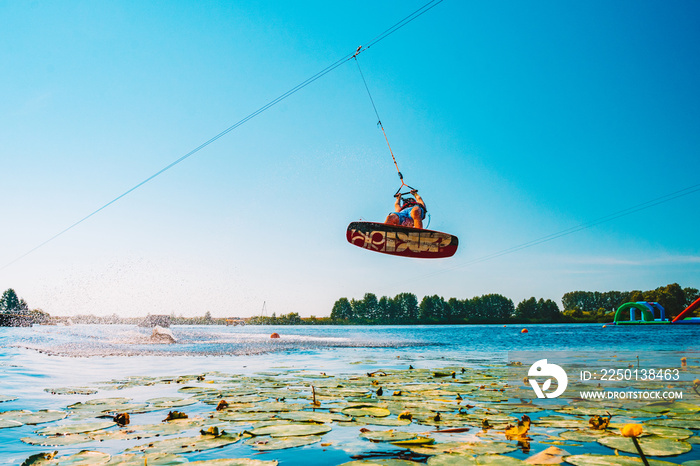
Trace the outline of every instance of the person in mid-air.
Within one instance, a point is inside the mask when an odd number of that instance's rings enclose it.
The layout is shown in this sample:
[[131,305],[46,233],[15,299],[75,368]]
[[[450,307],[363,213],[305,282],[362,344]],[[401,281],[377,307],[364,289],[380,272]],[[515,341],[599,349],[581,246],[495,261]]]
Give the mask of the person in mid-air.
[[388,215],[384,224],[394,225],[398,225],[422,229],[425,216],[427,209],[423,200],[416,190],[412,190],[411,193],[415,198],[408,197],[404,198],[400,194],[396,193],[395,208],[395,212]]

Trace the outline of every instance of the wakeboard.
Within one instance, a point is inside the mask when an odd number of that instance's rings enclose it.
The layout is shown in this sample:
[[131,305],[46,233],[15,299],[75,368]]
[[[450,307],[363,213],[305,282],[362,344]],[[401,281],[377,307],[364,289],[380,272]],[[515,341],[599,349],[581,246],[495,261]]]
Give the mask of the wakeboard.
[[348,242],[359,247],[373,251],[391,255],[419,258],[445,258],[454,255],[458,247],[458,237],[449,234],[431,230],[369,222],[351,222],[347,229],[346,237]]

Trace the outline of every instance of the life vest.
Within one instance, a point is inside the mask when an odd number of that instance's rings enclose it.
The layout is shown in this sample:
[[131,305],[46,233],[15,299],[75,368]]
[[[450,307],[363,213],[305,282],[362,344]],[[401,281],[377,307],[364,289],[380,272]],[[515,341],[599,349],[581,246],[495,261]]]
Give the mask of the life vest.
[[424,205],[419,203],[413,198],[403,198],[403,202],[401,206],[401,210],[407,209],[411,209],[416,205],[420,207],[422,215],[421,214],[421,219],[425,219],[426,215],[427,209]]

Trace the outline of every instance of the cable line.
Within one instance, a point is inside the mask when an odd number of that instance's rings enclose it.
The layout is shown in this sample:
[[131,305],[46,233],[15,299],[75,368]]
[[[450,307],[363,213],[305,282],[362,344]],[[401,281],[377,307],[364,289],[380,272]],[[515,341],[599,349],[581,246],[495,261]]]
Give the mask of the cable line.
[[509,254],[565,236],[632,214],[687,195],[700,191],[700,184],[695,184],[677,191],[650,200],[590,221],[569,228],[558,232],[535,239],[509,248],[480,257],[462,263],[439,271],[424,275],[420,277],[416,277],[416,280],[449,272],[454,270],[490,260]]
[[389,36],[443,1],[444,0],[431,0],[371,40],[365,45],[358,47],[354,54],[349,54],[341,58],[317,73],[298,84],[292,88],[248,115],[160,170],[113,199],[89,214],[20,256],[4,265],[0,269],[2,270],[17,262],[38,249],[69,231],[137,189],[211,144],[260,114],[329,73],[367,49]]

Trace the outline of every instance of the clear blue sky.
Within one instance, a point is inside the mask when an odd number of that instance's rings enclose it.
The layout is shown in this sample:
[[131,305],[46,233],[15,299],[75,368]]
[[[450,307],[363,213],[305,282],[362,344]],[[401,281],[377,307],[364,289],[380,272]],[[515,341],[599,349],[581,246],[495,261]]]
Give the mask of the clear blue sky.
[[[0,271],[0,290],[12,287],[31,305],[58,315],[85,313],[139,316],[150,313],[254,315],[266,300],[268,312],[326,316],[338,297],[360,298],[367,292],[390,296],[403,292],[464,298],[499,292],[517,303],[532,296],[559,301],[567,291],[649,289],[675,282],[684,287],[700,287],[700,191],[524,250],[483,261],[479,259],[700,183],[700,5],[696,2],[499,2],[446,0],[358,56],[406,182],[418,188],[431,209],[430,228],[457,234],[462,245],[454,258],[434,261],[390,257],[365,251],[347,244],[344,231],[351,220],[384,220],[400,183],[355,64],[350,61],[29,255]],[[27,252],[312,75],[366,43],[425,3],[421,1],[350,2],[0,1],[0,125],[1,266]]]

